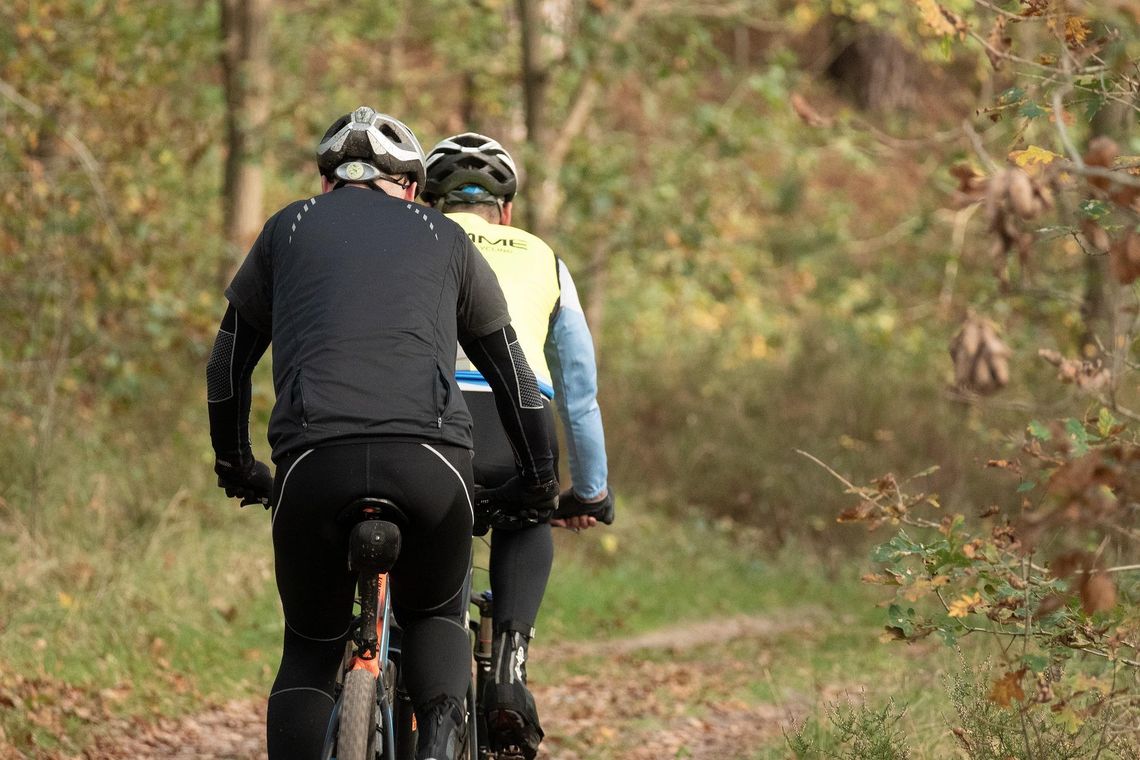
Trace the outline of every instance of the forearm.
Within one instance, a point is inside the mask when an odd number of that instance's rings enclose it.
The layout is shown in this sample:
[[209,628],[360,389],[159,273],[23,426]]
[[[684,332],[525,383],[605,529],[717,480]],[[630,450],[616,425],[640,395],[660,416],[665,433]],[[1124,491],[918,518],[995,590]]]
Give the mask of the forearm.
[[524,477],[535,482],[545,482],[555,478],[548,431],[536,379],[518,343],[513,328],[509,326],[501,330],[463,344],[464,350],[494,391],[497,409],[505,431],[514,451],[516,460]]
[[573,490],[584,502],[603,498],[607,489],[608,467],[602,418],[597,399],[597,374],[592,339],[582,314],[578,311],[563,309],[556,320],[546,346],[547,363],[551,370],[556,391],[555,400],[565,430]]
[[250,443],[249,424],[252,391],[251,378],[253,370],[271,341],[242,318],[231,304],[222,320],[206,370],[208,408],[211,440],[217,460],[217,466],[224,468],[244,469],[253,457]]

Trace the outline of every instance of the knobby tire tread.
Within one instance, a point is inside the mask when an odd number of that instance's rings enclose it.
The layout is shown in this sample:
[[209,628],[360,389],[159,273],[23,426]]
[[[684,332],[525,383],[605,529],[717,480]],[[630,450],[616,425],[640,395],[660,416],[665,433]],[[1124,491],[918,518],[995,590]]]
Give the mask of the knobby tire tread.
[[346,675],[341,697],[342,702],[336,754],[337,760],[373,760],[374,742],[376,731],[376,680],[367,670],[352,670]]

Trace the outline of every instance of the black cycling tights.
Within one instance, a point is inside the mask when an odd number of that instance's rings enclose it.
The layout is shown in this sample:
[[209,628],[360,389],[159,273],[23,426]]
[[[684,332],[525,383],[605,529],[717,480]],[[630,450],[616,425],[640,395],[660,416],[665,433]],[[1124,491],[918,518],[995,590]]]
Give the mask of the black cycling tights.
[[[495,631],[514,630],[529,635],[535,624],[551,571],[554,551],[552,531],[549,523],[517,531],[492,530],[490,561],[490,580],[494,596],[493,615]],[[492,392],[464,391],[464,397],[474,421],[474,440],[475,446],[474,471],[475,481],[485,487],[500,486],[517,473],[513,450],[503,429]],[[556,472],[559,451],[552,405],[545,399],[543,405],[550,438],[549,442]]]
[[468,631],[465,624],[468,601],[467,584],[471,545],[471,453],[464,448],[403,442],[377,442],[326,446],[279,462],[272,530],[277,581],[286,623],[281,664],[269,698],[267,725],[268,754],[271,760],[318,758],[333,702],[334,683],[345,648],[353,611],[354,576],[347,571],[347,526],[338,523],[338,513],[351,502],[362,497],[384,497],[396,503],[408,518],[399,559],[392,571],[393,602],[397,618],[404,629],[402,660],[406,686],[418,711],[442,694],[462,701],[470,679]]

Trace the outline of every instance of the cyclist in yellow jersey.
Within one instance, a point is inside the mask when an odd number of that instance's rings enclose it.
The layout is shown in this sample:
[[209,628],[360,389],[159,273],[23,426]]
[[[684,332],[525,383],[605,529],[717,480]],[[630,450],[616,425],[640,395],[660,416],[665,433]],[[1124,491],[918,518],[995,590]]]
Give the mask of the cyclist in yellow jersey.
[[[613,500],[608,487],[604,436],[597,398],[596,367],[592,340],[569,270],[541,238],[511,225],[512,201],[518,187],[517,171],[510,155],[497,141],[475,132],[445,138],[431,150],[426,159],[427,180],[421,198],[460,225],[494,270],[506,298],[518,339],[511,347],[529,357],[539,390],[536,400],[551,418],[553,398],[565,431],[573,486],[560,500],[568,517],[553,523],[578,529],[613,520]],[[490,566],[495,629],[493,644],[494,679],[484,697],[490,739],[494,748],[533,759],[543,735],[533,699],[526,686],[527,650],[554,556],[550,524],[521,525],[517,519],[483,515],[493,528]],[[460,350],[456,376],[474,420],[475,451],[474,470],[476,484],[494,487],[512,476],[519,453],[513,450],[495,414],[495,406],[486,381]],[[552,434],[551,447],[557,457],[557,443]]]

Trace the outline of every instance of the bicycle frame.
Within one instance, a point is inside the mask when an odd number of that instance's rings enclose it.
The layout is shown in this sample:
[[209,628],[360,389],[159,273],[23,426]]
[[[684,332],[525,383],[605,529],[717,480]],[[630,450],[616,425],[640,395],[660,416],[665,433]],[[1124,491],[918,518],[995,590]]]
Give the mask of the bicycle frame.
[[[339,756],[342,733],[341,721],[346,687],[349,681],[359,685],[361,677],[368,678],[375,687],[369,691],[375,696],[374,717],[367,745],[372,746],[375,739],[378,754],[385,760],[397,760],[394,704],[396,697],[395,668],[389,659],[393,619],[390,592],[390,575],[385,570],[390,567],[398,551],[398,539],[395,552],[384,550],[378,555],[369,553],[373,545],[366,540],[362,547],[353,543],[349,558],[350,567],[357,570],[357,587],[361,614],[354,619],[351,644],[346,650],[335,702],[328,726],[322,755],[325,760],[332,759],[334,748]],[[394,526],[386,522],[370,522],[380,519],[378,512],[371,506],[362,509],[362,519],[353,530],[354,539],[361,530],[375,539],[383,535],[384,525],[390,531]],[[367,676],[349,676],[360,671],[366,672]]]
[[[398,695],[396,667],[390,659],[394,620],[392,612],[390,576],[386,573],[360,572],[357,582],[361,614],[354,621],[351,646],[346,649],[341,680],[353,671],[366,671],[376,683],[376,713],[379,723],[377,754],[385,760],[409,757],[414,754],[415,718],[404,696]],[[494,760],[486,744],[486,729],[479,704],[482,687],[491,674],[492,616],[491,591],[485,591],[480,594],[471,593],[468,600],[478,608],[478,618],[468,618],[473,635],[472,648],[474,672],[468,691],[468,745],[464,756],[469,760]],[[324,760],[331,760],[337,741],[342,702],[338,693],[326,736]],[[399,732],[397,732],[397,702],[399,702]]]
[[[356,651],[351,663],[351,669],[366,669],[377,679],[379,707],[383,723],[385,760],[396,760],[396,741],[393,698],[395,694],[395,674],[389,660],[389,646],[391,638],[391,608],[389,576],[385,573],[377,576],[367,584],[369,593],[365,594],[365,578],[361,579],[362,628],[366,627],[369,620],[376,620],[375,627],[367,627],[368,635],[361,637],[365,639],[365,649]],[[371,658],[365,657],[370,651],[366,648],[373,643],[377,645]],[[376,591],[375,595],[370,594],[373,587]],[[375,605],[368,603],[370,599],[375,601]]]

